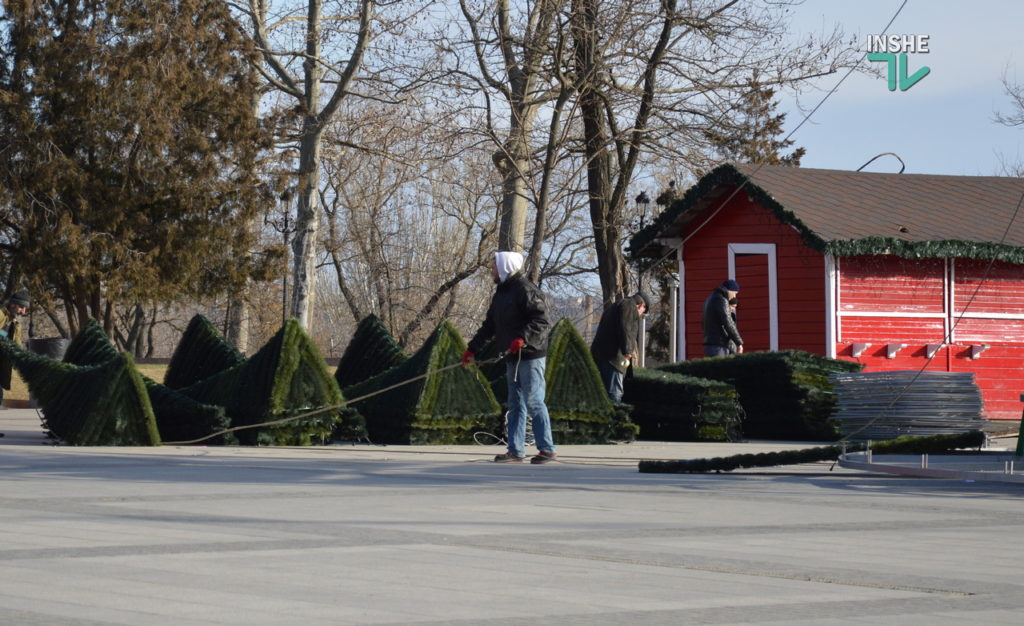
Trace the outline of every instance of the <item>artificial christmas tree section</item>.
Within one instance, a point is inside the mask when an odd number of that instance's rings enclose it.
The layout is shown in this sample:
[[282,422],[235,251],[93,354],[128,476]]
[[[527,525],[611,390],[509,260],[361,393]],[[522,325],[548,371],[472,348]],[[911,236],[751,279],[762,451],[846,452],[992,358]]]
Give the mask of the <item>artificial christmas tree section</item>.
[[343,389],[372,377],[400,364],[408,358],[395,341],[382,322],[376,315],[371,314],[360,321],[338,364],[335,374],[339,387]]
[[[390,444],[474,444],[473,435],[478,432],[496,432],[502,410],[475,364],[463,365],[458,364],[467,346],[453,325],[445,320],[432,334],[416,353],[399,365],[346,389],[347,396],[356,399],[355,407],[364,415],[371,442]],[[414,381],[362,400],[358,398],[410,380]]]
[[148,393],[129,353],[120,353],[98,365],[80,366],[62,362],[24,350],[7,339],[0,339],[0,349],[18,370],[42,408],[43,424],[51,437],[72,445],[159,446],[161,441]]
[[615,420],[616,410],[603,385],[596,365],[587,346],[570,320],[566,318],[557,323],[550,333],[545,375],[546,381],[546,402],[551,419],[552,431],[556,444],[603,444],[611,440],[633,440],[638,429],[631,422]]
[[647,440],[688,441],[738,441],[742,435],[742,411],[736,390],[726,383],[652,369],[637,368],[625,383],[623,400],[633,407],[631,417],[640,429],[639,438]]
[[[230,427],[229,420],[223,407],[199,403],[162,384],[140,374],[148,394],[162,441],[187,441],[201,438]],[[68,346],[63,359],[65,363],[81,366],[100,365],[119,355],[100,325],[95,319],[90,318]],[[232,433],[205,441],[208,443],[238,443]]]
[[733,385],[737,391],[744,411],[743,435],[750,438],[810,440],[836,440],[839,436],[838,425],[832,417],[836,399],[829,378],[830,373],[859,371],[862,366],[857,363],[833,359],[798,350],[755,352],[723,357],[695,359],[658,367],[664,371],[723,382]]
[[[309,445],[326,443],[332,440],[338,428],[347,439],[365,438],[365,428],[358,413],[349,408],[342,408],[344,397],[317,348],[296,319],[290,319],[269,342],[250,359],[181,390],[182,394],[199,402],[225,407],[233,428],[248,427],[235,433],[241,443],[267,445]],[[315,411],[315,414],[279,425],[257,426],[264,423]]]
[[164,384],[171,389],[181,389],[192,385],[233,367],[245,361],[245,357],[221,335],[207,318],[201,315],[195,315],[190,321],[173,354],[164,377]]

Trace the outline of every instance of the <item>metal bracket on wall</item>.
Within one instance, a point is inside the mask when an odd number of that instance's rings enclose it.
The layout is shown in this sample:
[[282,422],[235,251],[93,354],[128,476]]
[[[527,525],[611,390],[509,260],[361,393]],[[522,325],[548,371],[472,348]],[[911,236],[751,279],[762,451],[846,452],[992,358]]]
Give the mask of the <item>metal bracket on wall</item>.
[[891,359],[895,358],[896,354],[903,348],[907,347],[907,344],[897,343],[888,343],[886,347],[886,354],[887,358]]
[[946,344],[940,343],[930,343],[925,345],[925,349],[926,357],[930,359]]
[[975,344],[970,346],[970,353],[969,358],[974,359],[978,358],[985,350],[989,349],[990,345],[988,344]]

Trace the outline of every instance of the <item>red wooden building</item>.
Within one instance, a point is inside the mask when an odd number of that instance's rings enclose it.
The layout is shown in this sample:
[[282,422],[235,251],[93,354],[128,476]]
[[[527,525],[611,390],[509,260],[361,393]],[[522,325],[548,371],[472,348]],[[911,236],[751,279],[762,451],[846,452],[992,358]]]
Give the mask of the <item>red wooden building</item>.
[[867,173],[787,167],[725,164],[706,175],[630,242],[631,255],[646,257],[675,256],[680,279],[677,324],[677,360],[702,357],[701,311],[706,296],[727,277],[740,283],[738,322],[747,351],[794,349],[865,363],[865,371],[930,369],[974,372],[990,419],[1020,419],[1024,375],[1024,178],[951,176]]

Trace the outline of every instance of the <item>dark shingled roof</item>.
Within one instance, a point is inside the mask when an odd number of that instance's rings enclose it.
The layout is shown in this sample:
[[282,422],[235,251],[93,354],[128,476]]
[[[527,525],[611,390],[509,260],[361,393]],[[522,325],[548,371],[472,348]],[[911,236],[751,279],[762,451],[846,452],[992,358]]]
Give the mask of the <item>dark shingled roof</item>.
[[953,176],[875,173],[790,167],[724,164],[706,175],[661,214],[654,224],[635,235],[630,242],[630,253],[637,257],[659,256],[668,251],[657,239],[678,237],[689,222],[699,218],[709,207],[739,187],[780,219],[796,228],[811,248],[841,256],[860,254],[891,254],[914,258],[954,257],[991,258],[1024,264],[1024,178],[981,176]]

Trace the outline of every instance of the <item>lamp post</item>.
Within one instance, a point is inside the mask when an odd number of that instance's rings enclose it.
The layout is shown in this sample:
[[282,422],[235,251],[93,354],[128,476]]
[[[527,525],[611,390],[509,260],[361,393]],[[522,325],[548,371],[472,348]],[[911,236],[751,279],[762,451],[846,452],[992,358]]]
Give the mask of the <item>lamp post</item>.
[[[636,212],[637,216],[634,222],[634,233],[643,230],[646,225],[647,210],[651,200],[643,190],[634,199],[636,206]],[[646,353],[646,317],[641,319],[638,342],[639,348],[638,363],[640,367],[645,367]],[[643,272],[638,263],[637,272],[637,281],[638,291],[643,291]]]
[[283,216],[281,219],[266,217],[264,222],[270,225],[274,230],[282,235],[284,248],[284,267],[282,291],[282,300],[281,323],[283,328],[286,321],[288,304],[287,298],[289,266],[289,238],[295,227],[289,224],[290,211],[289,206],[290,194],[286,194],[282,198],[284,207]]

